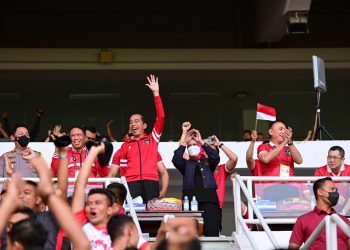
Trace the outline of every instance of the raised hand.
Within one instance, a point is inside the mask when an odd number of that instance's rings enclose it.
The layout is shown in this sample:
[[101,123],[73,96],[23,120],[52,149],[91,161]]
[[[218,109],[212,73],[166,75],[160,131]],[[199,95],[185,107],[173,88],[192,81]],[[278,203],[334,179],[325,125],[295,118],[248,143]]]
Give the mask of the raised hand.
[[199,130],[194,129],[194,133],[195,131],[194,135],[194,139],[195,141],[200,143],[202,145],[205,143],[203,141],[200,133]]
[[26,149],[21,152],[23,159],[27,160],[29,161],[35,157],[36,157],[36,155],[34,151],[32,149],[28,148]]
[[251,133],[251,140],[255,142],[255,140],[256,142],[258,138],[257,131],[256,130],[252,130]]
[[182,128],[183,133],[187,133],[191,127],[191,123],[188,121],[184,122],[183,121]]
[[289,128],[285,129],[285,136],[287,140],[287,144],[288,143],[292,142],[292,133],[293,135],[292,128],[291,127],[287,127]]
[[153,76],[155,75],[150,75],[148,78],[147,76],[148,84],[146,84],[153,93],[154,96],[158,96],[159,94],[159,90],[158,77]]
[[6,193],[7,194],[7,198],[12,199],[13,205],[14,207],[18,207],[22,205],[22,203],[19,198],[20,191],[22,188],[24,182],[23,181],[21,178],[23,176],[19,173],[15,173],[11,175],[11,179],[7,182]]
[[220,142],[216,135],[212,135],[211,137],[214,142],[214,144],[213,145],[217,147],[218,146],[220,145]]
[[13,151],[6,153],[4,156],[5,162],[5,166],[6,172],[10,177],[11,175],[11,174],[15,172],[14,169],[14,165],[16,160],[16,156],[14,152]]

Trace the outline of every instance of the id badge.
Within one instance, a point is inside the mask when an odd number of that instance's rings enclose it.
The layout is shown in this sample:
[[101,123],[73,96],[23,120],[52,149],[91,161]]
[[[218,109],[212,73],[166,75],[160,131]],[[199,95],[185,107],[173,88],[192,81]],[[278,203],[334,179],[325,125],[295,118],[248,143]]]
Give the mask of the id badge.
[[288,165],[280,164],[280,177],[289,177],[290,171],[290,167]]

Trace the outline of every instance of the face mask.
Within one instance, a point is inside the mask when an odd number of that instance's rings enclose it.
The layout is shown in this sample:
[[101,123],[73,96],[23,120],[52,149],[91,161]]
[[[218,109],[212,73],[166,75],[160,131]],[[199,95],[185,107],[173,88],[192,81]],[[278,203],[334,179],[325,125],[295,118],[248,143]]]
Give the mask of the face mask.
[[23,136],[17,137],[16,140],[22,148],[28,147],[26,146],[29,144],[30,140],[30,138],[24,135]]
[[190,156],[194,157],[198,155],[200,152],[200,147],[197,145],[193,145],[189,147],[187,148],[189,149],[187,149]]
[[339,198],[339,194],[336,190],[335,192],[328,192],[328,196],[329,195],[327,198],[330,202],[332,205],[332,207],[336,205],[338,202]]

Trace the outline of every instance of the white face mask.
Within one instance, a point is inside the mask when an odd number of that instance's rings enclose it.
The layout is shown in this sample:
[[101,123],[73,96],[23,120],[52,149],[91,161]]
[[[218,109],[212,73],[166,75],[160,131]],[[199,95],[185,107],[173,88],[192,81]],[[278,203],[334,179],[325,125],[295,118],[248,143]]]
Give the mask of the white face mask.
[[199,155],[200,151],[200,147],[197,145],[193,145],[187,148],[187,149],[190,156],[195,157],[198,155]]

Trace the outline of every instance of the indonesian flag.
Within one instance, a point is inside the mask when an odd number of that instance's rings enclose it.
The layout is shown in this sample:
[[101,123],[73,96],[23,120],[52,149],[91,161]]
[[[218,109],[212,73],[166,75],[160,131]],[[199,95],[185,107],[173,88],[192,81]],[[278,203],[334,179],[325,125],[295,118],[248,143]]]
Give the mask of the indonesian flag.
[[260,104],[258,102],[257,107],[257,111],[256,118],[257,120],[261,120],[276,121],[276,110],[274,108]]

